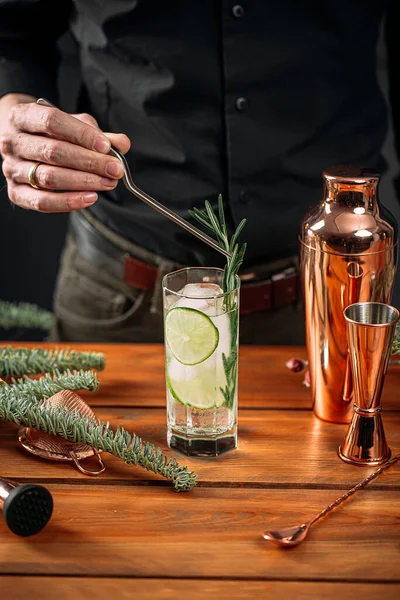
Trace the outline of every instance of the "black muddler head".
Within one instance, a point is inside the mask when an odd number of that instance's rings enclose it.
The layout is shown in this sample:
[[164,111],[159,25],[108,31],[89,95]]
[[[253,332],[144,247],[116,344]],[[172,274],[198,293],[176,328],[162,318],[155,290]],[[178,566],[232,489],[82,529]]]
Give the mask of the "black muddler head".
[[3,516],[8,527],[14,534],[26,537],[31,536],[41,531],[51,518],[53,510],[53,499],[51,494],[48,489],[40,485],[34,484],[23,484],[19,485],[7,480],[0,479],[0,509],[2,506]]

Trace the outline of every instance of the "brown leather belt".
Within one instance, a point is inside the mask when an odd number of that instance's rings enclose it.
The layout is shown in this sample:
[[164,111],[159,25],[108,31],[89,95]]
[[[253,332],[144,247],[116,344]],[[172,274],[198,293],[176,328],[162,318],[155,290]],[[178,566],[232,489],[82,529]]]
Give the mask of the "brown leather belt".
[[[125,283],[133,287],[150,292],[154,290],[157,278],[158,267],[144,262],[135,257],[131,256],[116,246],[101,233],[82,215],[77,211],[70,214],[70,232],[76,243],[80,254],[89,262],[107,270],[113,275],[122,278]],[[299,297],[299,277],[297,268],[294,264],[278,272],[272,273],[269,277],[262,279],[255,273],[246,273],[241,276],[240,309],[241,314],[282,308],[298,301]]]
[[240,312],[243,314],[260,311],[283,308],[298,301],[299,295],[299,277],[296,267],[288,267],[288,268],[273,275],[268,279],[260,281],[242,281],[240,296]]
[[[260,311],[269,310],[273,308],[282,308],[296,302],[298,298],[298,274],[294,267],[290,267],[285,270],[273,275],[269,279],[261,281],[249,281],[244,275],[241,281],[240,302],[240,312],[243,314]],[[124,265],[124,281],[132,286],[149,291],[153,291],[155,285],[157,274],[157,267],[143,263],[135,258],[129,256],[125,256]]]

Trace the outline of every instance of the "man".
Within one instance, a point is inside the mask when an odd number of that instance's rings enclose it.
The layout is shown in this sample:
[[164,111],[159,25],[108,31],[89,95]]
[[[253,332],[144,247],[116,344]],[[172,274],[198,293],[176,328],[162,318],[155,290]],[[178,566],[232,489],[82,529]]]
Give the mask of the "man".
[[[362,163],[385,171],[380,152],[387,128],[386,107],[376,77],[376,49],[381,22],[391,3],[347,0],[260,2],[247,0],[241,4],[217,0],[163,2],[155,0],[103,2],[99,0],[0,0],[0,148],[10,201],[23,208],[46,212],[71,211],[69,233],[58,279],[55,300],[59,339],[82,341],[160,341],[162,337],[161,278],[167,272],[183,265],[224,266],[219,255],[130,194],[120,181],[123,171],[117,159],[107,155],[111,144],[125,154],[137,185],[186,219],[190,208],[203,207],[206,198],[215,205],[219,192],[223,197],[231,234],[243,217],[248,220],[240,240],[249,242],[242,274],[241,343],[297,344],[305,341],[297,268],[299,224],[304,214],[322,195],[322,168],[335,163]],[[76,116],[35,104],[38,97],[45,97],[62,108],[62,98],[57,98],[58,38],[69,27],[79,47],[82,86]]]

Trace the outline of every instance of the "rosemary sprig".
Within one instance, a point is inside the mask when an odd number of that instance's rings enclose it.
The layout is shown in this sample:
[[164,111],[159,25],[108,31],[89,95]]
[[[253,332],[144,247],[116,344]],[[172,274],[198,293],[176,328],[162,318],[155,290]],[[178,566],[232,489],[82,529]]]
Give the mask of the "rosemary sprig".
[[189,210],[189,214],[202,225],[213,233],[219,245],[232,254],[227,259],[223,274],[222,285],[223,292],[233,292],[226,295],[224,309],[230,314],[230,352],[229,356],[222,354],[223,365],[226,378],[226,386],[220,389],[228,408],[232,408],[234,403],[237,381],[238,355],[238,330],[239,312],[234,291],[238,288],[238,272],[243,262],[245,252],[247,247],[246,243],[239,246],[238,239],[243,230],[247,219],[243,219],[230,239],[227,229],[222,196],[218,196],[218,215],[216,215],[209,201],[205,201],[205,211],[197,208]]
[[229,239],[223,205],[222,195],[220,194],[218,198],[218,218],[209,201],[205,200],[205,210],[194,208],[188,213],[201,224],[212,232],[216,238],[219,245],[225,250],[231,253],[231,256],[227,258],[227,263],[224,269],[222,288],[224,292],[234,291],[237,287],[237,281],[236,276],[242,264],[247,245],[246,242],[239,247],[238,239],[246,223],[246,219],[243,219],[239,224],[231,239]]
[[104,354],[96,352],[79,352],[67,349],[57,350],[46,350],[42,348],[21,348],[8,346],[6,347],[0,347],[0,377],[31,375],[56,371],[62,372],[70,370],[84,370],[93,369],[100,371],[104,369],[105,365],[105,359]]
[[52,329],[55,321],[55,316],[51,312],[41,308],[34,304],[28,303],[13,303],[1,300],[0,301],[0,327],[7,329],[14,327],[33,328],[43,329],[48,331]]
[[[227,383],[224,389],[220,387],[221,392],[224,397],[227,408],[232,409],[234,403],[237,380],[238,352],[236,348],[231,347],[231,350],[228,359],[224,353],[222,355],[223,365]],[[237,324],[230,327],[237,329]]]

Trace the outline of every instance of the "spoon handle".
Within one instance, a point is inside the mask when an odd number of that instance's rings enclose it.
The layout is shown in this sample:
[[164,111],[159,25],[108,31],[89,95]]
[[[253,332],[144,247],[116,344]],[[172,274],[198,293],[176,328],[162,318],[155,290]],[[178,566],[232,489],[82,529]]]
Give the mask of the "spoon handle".
[[[144,202],[163,215],[167,217],[181,227],[225,256],[229,258],[233,255],[218,244],[215,240],[163,205],[157,201],[148,194],[140,189],[134,182],[130,170],[129,166],[123,154],[111,147],[109,154],[119,159],[124,166],[125,172],[123,179],[125,186],[131,193]],[[36,104],[55,108],[57,107],[45,98],[39,98]]]
[[333,502],[328,506],[309,522],[310,525],[318,520],[344,501],[359,490],[364,487],[379,475],[385,470],[400,460],[400,454],[398,454],[384,465],[368,476],[367,478],[360,482],[340,497]]
[[157,201],[151,196],[139,188],[133,181],[129,167],[125,157],[112,146],[109,154],[113,155],[121,161],[125,169],[125,175],[123,179],[125,186],[131,193],[156,210],[161,214],[165,216],[196,237],[227,257],[231,257],[231,253],[225,250],[214,240],[209,236],[169,209]]

